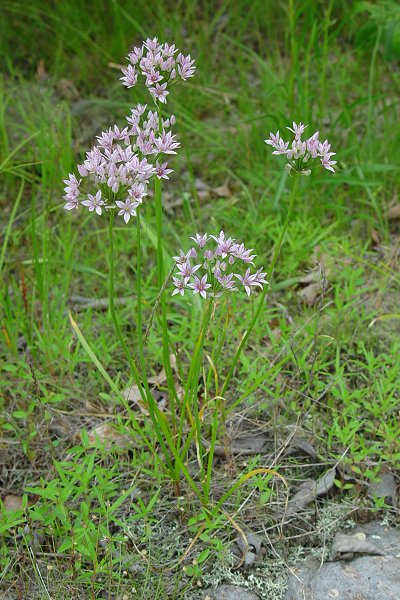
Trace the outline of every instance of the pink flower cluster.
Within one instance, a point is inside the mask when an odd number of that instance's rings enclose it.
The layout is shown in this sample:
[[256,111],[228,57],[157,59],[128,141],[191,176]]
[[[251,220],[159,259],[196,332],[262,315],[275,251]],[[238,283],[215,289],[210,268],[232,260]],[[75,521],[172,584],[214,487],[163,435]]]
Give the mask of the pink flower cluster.
[[319,141],[319,132],[314,133],[311,137],[306,140],[301,139],[304,132],[307,126],[301,123],[297,124],[293,121],[293,127],[286,128],[294,134],[294,138],[290,145],[281,138],[279,131],[276,134],[270,133],[270,138],[264,141],[266,144],[270,145],[275,149],[272,154],[281,155],[286,155],[288,162],[285,167],[289,173],[293,170],[298,172],[306,176],[310,175],[312,169],[320,164],[326,169],[334,172],[333,166],[338,162],[330,159],[336,154],[330,151],[330,145],[326,139],[324,142]]
[[209,295],[217,298],[226,292],[238,291],[243,288],[249,296],[256,287],[261,288],[268,283],[265,278],[266,274],[260,269],[251,272],[249,265],[254,266],[253,259],[257,256],[252,253],[253,249],[246,249],[244,245],[237,242],[232,238],[227,238],[222,230],[218,236],[205,234],[201,235],[197,233],[192,239],[197,247],[193,247],[186,253],[180,250],[180,255],[173,257],[178,270],[173,280],[175,288],[171,295],[184,295],[185,290],[189,290],[200,295],[205,298]]
[[[148,110],[145,114],[147,106],[138,104],[127,118],[128,126],[121,129],[115,125],[97,137],[98,143],[86,155],[86,159],[78,168],[81,180],[71,173],[65,181],[64,198],[66,202],[64,208],[68,210],[77,209],[80,204],[101,215],[103,210],[118,209],[118,214],[128,223],[147,194],[148,180],[154,176],[167,179],[172,170],[168,168],[168,163],[161,160],[162,155],[176,154],[176,149],[180,146],[170,128],[176,121],[174,114],[163,120],[157,102],[165,103],[168,94],[167,85],[179,79],[185,80],[194,75],[195,68],[193,59],[178,52],[174,45],[162,44],[155,38],[146,40],[141,47],[135,47],[128,57],[130,62],[122,78],[123,84],[130,88],[136,85],[139,71],[145,78],[145,83],[157,106],[157,111]],[[82,181],[89,186],[83,188]]]
[[195,70],[194,61],[190,55],[184,56],[175,46],[165,43],[161,45],[156,37],[152,39],[148,38],[140,47],[134,47],[127,57],[130,63],[126,68],[122,69],[123,76],[121,80],[126,87],[131,88],[137,84],[139,74],[145,78],[145,84],[153,98],[155,102],[166,103],[169,92],[167,88],[179,78],[185,81],[194,75]]
[[97,136],[98,144],[86,153],[86,160],[77,166],[81,180],[71,173],[65,182],[66,186],[64,198],[66,202],[64,208],[68,210],[76,209],[81,204],[101,216],[103,210],[118,209],[118,215],[123,216],[126,223],[136,214],[136,210],[146,196],[149,179],[154,176],[167,179],[172,170],[168,168],[168,163],[161,160],[163,154],[175,154],[179,144],[169,129],[175,122],[175,116],[160,122],[158,113],[150,110],[146,111],[147,105],[137,105],[127,118],[128,126],[121,129],[115,126]]

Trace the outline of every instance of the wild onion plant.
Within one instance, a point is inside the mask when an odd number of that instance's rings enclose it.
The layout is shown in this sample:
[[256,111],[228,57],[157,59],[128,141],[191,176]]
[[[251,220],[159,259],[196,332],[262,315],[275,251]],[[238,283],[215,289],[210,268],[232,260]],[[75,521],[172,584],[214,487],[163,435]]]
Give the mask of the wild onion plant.
[[[101,217],[108,217],[109,245],[109,308],[116,335],[129,363],[131,377],[150,416],[157,441],[162,451],[165,468],[180,494],[179,483],[182,473],[190,487],[204,505],[209,505],[214,452],[219,431],[223,426],[226,414],[225,395],[243,349],[264,307],[268,289],[267,273],[271,280],[292,214],[301,175],[308,176],[317,165],[333,171],[329,142],[320,143],[318,132],[303,142],[302,137],[306,127],[301,124],[288,128],[294,135],[293,143],[284,142],[277,131],[265,142],[274,147],[274,154],[284,154],[288,161],[286,167],[293,180],[288,212],[272,257],[268,271],[254,265],[256,254],[234,238],[226,236],[223,230],[218,234],[197,233],[190,239],[194,242],[188,250],[173,258],[175,267],[168,276],[164,272],[162,229],[163,212],[161,182],[173,173],[164,157],[175,154],[180,145],[172,131],[177,119],[172,115],[164,115],[164,108],[172,88],[180,81],[192,77],[195,71],[194,60],[178,52],[174,45],[161,44],[155,39],[148,39],[128,55],[129,65],[123,69],[122,83],[129,88],[134,87],[142,77],[151,98],[152,108],[138,104],[131,111],[122,129],[115,125],[97,136],[97,143],[78,167],[79,178],[73,173],[65,181],[65,210],[75,210],[82,206]],[[142,277],[141,212],[152,181],[154,186],[154,208],[157,236],[157,283],[160,290],[158,308],[161,314],[164,365],[169,393],[168,415],[160,411],[149,385],[142,312]],[[208,337],[212,337],[213,321],[217,312],[225,310],[223,300],[228,294],[244,292],[244,299],[258,292],[258,306],[230,364],[224,382],[220,386],[215,366],[224,342],[224,337],[210,358],[211,370],[215,375],[215,396],[199,402],[199,383],[204,367],[204,346]],[[115,218],[122,220],[128,225],[132,218],[136,219],[137,264],[136,301],[137,361],[122,333],[116,311],[114,293],[115,272],[114,235]],[[172,296],[198,295],[204,303],[197,336],[187,373],[178,391],[170,360],[171,347],[167,322],[167,289],[173,287]],[[217,507],[243,482],[256,473],[277,473],[267,469],[258,469],[243,476],[220,500]],[[190,473],[187,463],[192,444],[196,447],[198,474]],[[205,411],[212,414],[209,441],[205,440]],[[95,358],[95,363],[104,375],[104,369]],[[237,401],[226,409],[234,410]],[[153,444],[143,436],[149,448]]]

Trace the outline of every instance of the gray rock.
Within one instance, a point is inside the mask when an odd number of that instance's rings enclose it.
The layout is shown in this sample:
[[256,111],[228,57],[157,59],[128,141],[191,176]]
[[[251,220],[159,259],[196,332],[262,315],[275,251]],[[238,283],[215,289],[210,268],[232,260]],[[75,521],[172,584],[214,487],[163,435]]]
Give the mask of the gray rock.
[[252,592],[242,587],[231,585],[221,585],[216,588],[210,589],[204,591],[204,600],[259,600],[259,596]]
[[400,529],[382,526],[378,521],[367,525],[358,527],[351,531],[351,534],[364,534],[367,541],[371,543],[382,552],[384,556],[361,555],[355,554],[353,559],[346,561],[342,560],[327,562],[321,566],[320,562],[315,559],[307,560],[289,576],[286,600],[328,600],[332,598],[339,600],[400,600]]
[[399,558],[400,554],[400,528],[391,527],[382,525],[380,521],[372,521],[371,523],[356,527],[350,532],[355,533],[364,533],[368,541],[372,543],[381,550],[385,552],[385,554]]

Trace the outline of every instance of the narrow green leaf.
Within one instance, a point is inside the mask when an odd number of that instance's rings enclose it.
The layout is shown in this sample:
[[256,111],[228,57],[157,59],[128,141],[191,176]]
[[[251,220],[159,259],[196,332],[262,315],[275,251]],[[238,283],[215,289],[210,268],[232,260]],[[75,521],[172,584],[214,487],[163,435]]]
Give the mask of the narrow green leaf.
[[59,546],[58,551],[59,554],[64,552],[67,550],[71,549],[73,545],[73,541],[70,539],[68,539]]
[[81,331],[79,327],[73,318],[69,310],[69,318],[72,326],[81,344],[100,373],[113,391],[121,397],[122,395],[120,391],[114,382],[108,374],[94,353],[92,349],[86,340]]
[[2,248],[0,256],[0,274],[1,274],[3,267],[7,247],[9,238],[16,213],[18,209],[22,196],[25,184],[22,179],[19,190],[6,227]]

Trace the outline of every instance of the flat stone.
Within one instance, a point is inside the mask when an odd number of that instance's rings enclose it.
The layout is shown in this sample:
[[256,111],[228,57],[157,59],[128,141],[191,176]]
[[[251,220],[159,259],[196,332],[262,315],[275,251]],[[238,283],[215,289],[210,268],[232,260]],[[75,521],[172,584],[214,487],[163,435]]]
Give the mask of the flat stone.
[[219,585],[217,588],[210,588],[204,591],[204,595],[203,600],[259,600],[259,596],[253,592],[250,591],[245,588],[239,586],[229,585]]
[[349,561],[340,560],[325,563],[321,566],[320,561],[313,558],[308,559],[289,576],[285,600],[400,600],[400,529],[383,526],[378,522],[373,522],[346,532],[347,535],[364,534],[366,540],[383,552],[385,556],[369,555],[357,555]]

